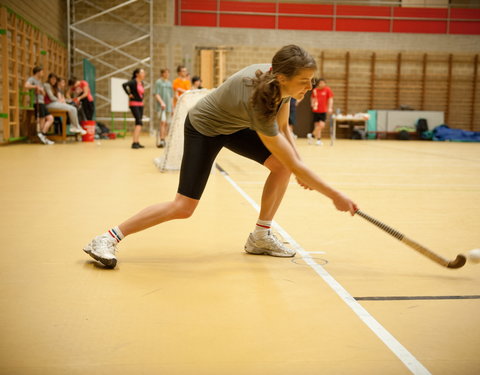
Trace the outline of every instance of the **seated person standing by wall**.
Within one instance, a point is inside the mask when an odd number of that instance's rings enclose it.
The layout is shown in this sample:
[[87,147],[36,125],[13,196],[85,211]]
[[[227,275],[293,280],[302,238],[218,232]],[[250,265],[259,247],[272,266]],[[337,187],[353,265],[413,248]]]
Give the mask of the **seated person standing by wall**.
[[129,107],[135,119],[135,126],[133,136],[133,142],[131,148],[134,149],[144,148],[144,146],[139,143],[139,138],[141,130],[143,123],[142,121],[144,106],[143,102],[144,92],[145,91],[143,81],[145,77],[145,73],[144,69],[138,68],[134,70],[132,75],[132,79],[122,84],[123,88],[128,96],[129,98]]
[[70,87],[70,93],[74,98],[74,102],[81,103],[81,107],[85,116],[86,120],[93,120],[95,109],[94,100],[91,94],[90,88],[88,82],[84,80],[80,80],[75,77],[69,79],[68,83]]
[[38,127],[36,130],[38,136],[42,142],[42,143],[50,145],[55,143],[47,138],[46,134],[53,123],[54,120],[52,115],[48,111],[45,105],[44,97],[45,95],[45,91],[42,79],[44,72],[42,67],[37,66],[33,68],[33,76],[28,78],[23,87],[28,90],[35,89],[35,101],[34,106],[35,116],[38,121],[37,125]]
[[86,131],[80,127],[78,119],[78,113],[76,107],[72,105],[67,104],[63,95],[58,88],[58,83],[59,79],[54,73],[50,73],[48,77],[47,81],[44,86],[45,86],[45,92],[46,90],[45,103],[48,109],[66,110],[68,114],[70,119],[71,124],[70,131],[73,133],[81,133],[82,135],[86,134]]

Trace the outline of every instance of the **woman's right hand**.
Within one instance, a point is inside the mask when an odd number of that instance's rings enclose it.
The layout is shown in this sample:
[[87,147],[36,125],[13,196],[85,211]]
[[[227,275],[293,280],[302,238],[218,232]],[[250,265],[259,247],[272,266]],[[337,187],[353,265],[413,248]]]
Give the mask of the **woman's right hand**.
[[358,206],[352,200],[342,193],[338,191],[332,199],[335,206],[339,211],[347,212],[348,211],[353,216],[358,209]]

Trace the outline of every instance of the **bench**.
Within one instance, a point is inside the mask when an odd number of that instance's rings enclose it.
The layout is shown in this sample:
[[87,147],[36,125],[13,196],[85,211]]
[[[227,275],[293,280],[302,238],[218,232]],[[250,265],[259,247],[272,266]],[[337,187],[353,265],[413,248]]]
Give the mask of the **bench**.
[[[60,117],[62,121],[61,131],[60,134],[52,133],[52,129],[54,129],[54,126],[51,127],[49,133],[47,134],[48,138],[57,141],[66,142],[67,136],[75,136],[76,141],[77,139],[78,133],[69,133],[67,125],[67,118],[68,112],[65,110],[52,109],[48,109],[48,112],[54,117]],[[36,123],[35,112],[33,108],[22,108],[25,112],[25,117],[24,122],[27,135],[30,141],[36,140],[37,136],[37,130]]]

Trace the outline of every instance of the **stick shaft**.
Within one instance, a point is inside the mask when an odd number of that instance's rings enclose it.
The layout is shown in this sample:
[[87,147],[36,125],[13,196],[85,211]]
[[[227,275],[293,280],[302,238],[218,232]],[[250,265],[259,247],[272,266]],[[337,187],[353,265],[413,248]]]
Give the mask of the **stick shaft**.
[[414,241],[409,238],[396,230],[363,212],[357,209],[356,213],[360,216],[378,227],[387,233],[396,238],[410,247],[439,264],[445,267],[449,266],[450,261],[438,255],[425,247]]

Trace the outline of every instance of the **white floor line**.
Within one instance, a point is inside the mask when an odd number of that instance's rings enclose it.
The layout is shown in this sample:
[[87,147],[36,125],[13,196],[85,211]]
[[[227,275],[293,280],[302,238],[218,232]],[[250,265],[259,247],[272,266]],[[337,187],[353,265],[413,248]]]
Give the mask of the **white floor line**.
[[[305,251],[279,224],[274,221],[272,225],[296,250],[310,267],[333,289],[337,294],[374,333],[400,360],[414,375],[432,375],[416,358],[365,309],[321,266],[311,257],[309,252]],[[218,166],[219,171],[226,179],[253,207],[257,212],[261,211],[259,205],[239,187],[235,181],[222,169]]]

